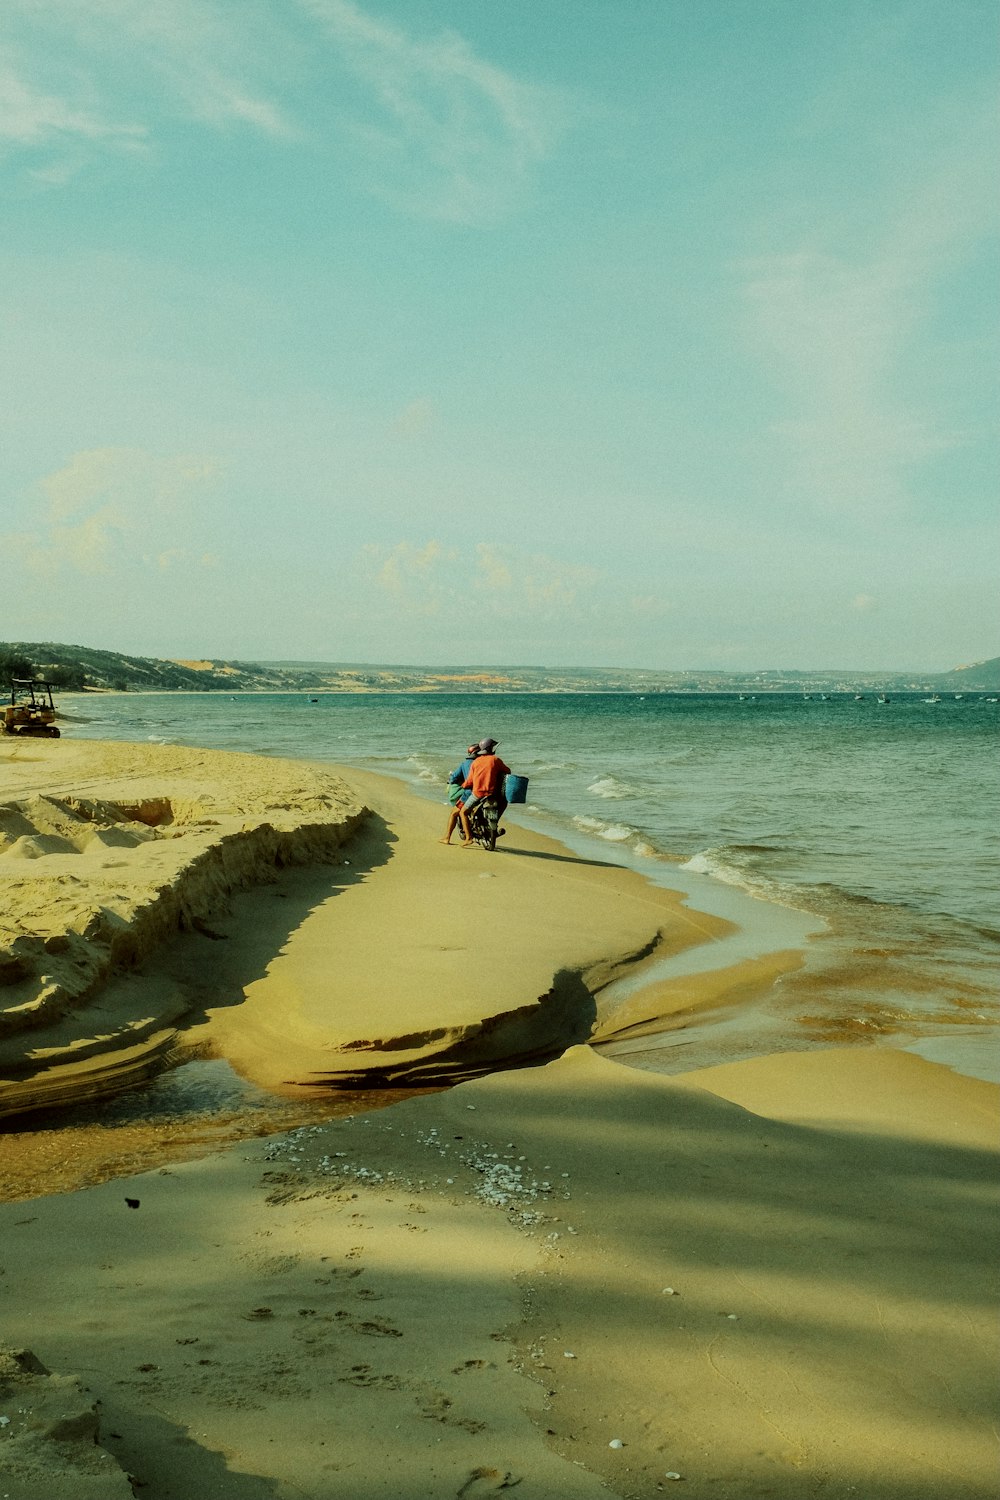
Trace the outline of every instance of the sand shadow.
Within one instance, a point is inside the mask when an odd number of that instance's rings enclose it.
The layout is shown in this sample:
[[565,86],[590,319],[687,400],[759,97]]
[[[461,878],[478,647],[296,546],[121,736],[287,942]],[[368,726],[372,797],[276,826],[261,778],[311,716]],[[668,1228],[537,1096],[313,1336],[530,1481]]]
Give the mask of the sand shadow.
[[168,1476],[171,1493],[191,1495],[205,1494],[223,1500],[278,1500],[288,1492],[285,1485],[265,1476],[232,1469],[223,1453],[203,1446],[192,1437],[188,1429],[146,1409],[131,1406],[112,1395],[102,1402],[101,1443],[115,1458],[132,1482],[136,1494],[160,1491],[162,1480]]
[[[879,1500],[986,1500],[968,1443],[988,1422],[996,1375],[984,1331],[993,1315],[988,1283],[995,1259],[995,1156],[987,1151],[877,1134],[847,1133],[770,1121],[697,1089],[632,1090],[591,1077],[584,1097],[499,1080],[478,1100],[474,1144],[461,1135],[465,1104],[403,1103],[389,1128],[324,1139],[319,1151],[343,1144],[352,1166],[350,1210],[359,1219],[367,1199],[437,1192],[421,1157],[390,1184],[381,1178],[404,1165],[417,1125],[442,1127],[427,1160],[456,1179],[455,1192],[474,1191],[488,1150],[513,1142],[558,1185],[567,1171],[571,1199],[552,1204],[563,1220],[586,1214],[592,1197],[601,1198],[601,1254],[590,1273],[532,1275],[520,1321],[504,1331],[528,1366],[540,1332],[587,1358],[618,1347],[633,1350],[633,1368],[616,1373],[614,1391],[629,1425],[630,1493],[656,1493],[667,1461],[685,1474],[693,1491],[750,1500],[801,1500],[804,1494],[877,1495]],[[337,1399],[349,1370],[364,1370],[373,1424],[399,1421],[418,1384],[401,1342],[373,1343],[361,1367],[350,1320],[371,1317],[358,1287],[392,1308],[399,1340],[406,1340],[417,1308],[463,1306],[480,1291],[488,1303],[496,1264],[465,1254],[421,1265],[414,1257],[351,1269],[357,1281],[334,1276],[319,1261],[303,1263],[312,1317],[329,1319],[329,1358],[310,1365],[310,1398],[325,1411],[324,1437],[333,1453],[357,1441],[351,1411]],[[108,1406],[107,1427],[124,1435],[120,1461],[161,1486],[178,1452],[178,1492],[257,1500],[289,1492],[269,1479],[235,1472],[144,1404],[141,1390],[122,1399],[103,1374],[90,1380]],[[534,1365],[552,1400],[537,1421],[555,1452],[575,1462],[603,1424],[609,1391],[574,1386],[559,1357]],[[343,1205],[344,1185],[306,1171],[276,1185],[275,1214],[328,1196],[331,1216]],[[221,1240],[243,1212],[241,1189],[220,1179],[198,1222],[201,1241]],[[229,1265],[195,1257],[186,1271],[185,1306],[211,1305],[227,1296]],[[141,1244],[133,1254],[145,1278],[167,1282],[176,1270],[172,1248]],[[360,1474],[330,1476],[328,1492],[361,1500],[386,1493],[384,1484]],[[245,1362],[231,1375],[247,1398],[268,1407],[267,1372]],[[452,1493],[436,1485],[422,1454],[400,1495]],[[293,1366],[299,1320],[287,1315],[268,1324]],[[166,1365],[175,1354],[172,1329],[150,1330],[150,1358]],[[668,1397],[664,1411],[642,1409],[646,1378]],[[945,1456],[948,1469],[908,1461],[925,1448]],[[718,1371],[707,1405],[699,1405],[706,1364]],[[845,1440],[812,1450],[808,1437],[842,1431]],[[101,1357],[81,1345],[79,1362],[101,1367]],[[927,1328],[937,1321],[933,1354],[927,1356]],[[747,1407],[746,1392],[760,1390],[761,1407]],[[600,1466],[603,1438],[590,1462]],[[916,1414],[921,1432],[906,1435]]]
[[[300,1087],[317,1095],[387,1089],[409,1092],[440,1090],[488,1074],[544,1065],[559,1056],[570,1046],[588,1041],[598,1016],[595,998],[578,972],[566,969],[556,973],[549,991],[536,1005],[493,1017],[481,1027],[478,1035],[463,1035],[458,1041],[427,1058],[380,1068],[369,1063],[362,1072],[352,1073],[339,1068],[336,1074],[318,1075],[297,1081]],[[369,1042],[365,1050],[369,1058],[379,1050]]]
[[242,1004],[247,987],[264,978],[269,967],[303,925],[319,909],[345,891],[364,882],[392,858],[392,846],[399,840],[383,818],[372,812],[361,827],[337,851],[331,864],[289,867],[277,872],[274,884],[236,893],[230,899],[228,912],[193,934],[180,934],[155,955],[155,969],[182,984],[191,1002],[178,1026],[179,1037],[208,1019],[208,1011]]
[[6,1064],[6,1075],[48,1091],[48,1097],[0,1118],[0,1136],[95,1122],[104,1108],[126,1093],[141,1097],[148,1084],[188,1061],[209,1056],[204,1044],[192,1042],[191,1033],[208,1022],[210,1012],[243,1004],[247,988],[266,975],[268,968],[312,913],[344,891],[367,880],[375,870],[389,861],[397,838],[383,818],[374,813],[325,861],[307,865],[275,866],[273,880],[230,893],[216,909],[169,936],[146,960],[112,977],[95,998],[91,1009],[79,1012],[81,1022],[125,1034],[130,1017],[150,1017],[139,1037],[155,1032],[156,1039],[130,1070],[116,1071],[117,1049],[111,1046],[104,1054],[109,1066],[99,1078],[88,1078],[85,1097],[71,1078],[61,1087],[64,1067],[40,1061],[33,1052]]
[[597,860],[545,851],[503,846],[498,845],[496,852],[506,856],[584,866],[600,869],[609,869],[618,870],[624,867],[612,861]]

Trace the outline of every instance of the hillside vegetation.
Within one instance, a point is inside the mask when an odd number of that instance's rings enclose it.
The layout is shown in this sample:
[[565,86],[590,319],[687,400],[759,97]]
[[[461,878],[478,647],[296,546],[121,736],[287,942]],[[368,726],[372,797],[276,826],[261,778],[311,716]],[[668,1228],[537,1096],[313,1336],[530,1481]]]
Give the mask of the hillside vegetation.
[[317,685],[315,675],[299,670],[291,671],[238,662],[216,661],[189,662],[146,658],[75,645],[48,642],[38,643],[0,643],[0,682],[7,683],[12,677],[41,678],[65,690],[97,689],[127,691],[175,690],[206,691],[253,689],[279,690]]
[[293,661],[257,662],[210,660],[162,660],[61,643],[0,643],[0,690],[14,677],[43,679],[64,690],[180,691],[326,691],[491,693],[524,691],[573,692],[852,692],[901,691],[996,692],[1000,687],[1000,657],[939,673],[767,670],[730,673],[720,671],[674,672],[639,669],[504,667],[425,667]]

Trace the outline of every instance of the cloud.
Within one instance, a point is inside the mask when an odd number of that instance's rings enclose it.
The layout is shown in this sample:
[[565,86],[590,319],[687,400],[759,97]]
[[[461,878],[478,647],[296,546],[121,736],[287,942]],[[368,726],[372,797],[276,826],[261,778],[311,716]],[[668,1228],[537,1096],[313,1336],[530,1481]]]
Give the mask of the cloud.
[[[798,501],[822,513],[895,517],[913,504],[914,478],[924,466],[981,440],[984,433],[954,418],[952,406],[934,399],[933,371],[951,356],[934,324],[940,304],[947,304],[968,268],[975,266],[998,223],[994,186],[996,131],[993,109],[952,101],[941,107],[941,135],[899,172],[879,203],[844,202],[828,235],[817,229],[779,251],[744,264],[741,269],[748,332],[776,386],[788,416],[774,423],[771,434],[788,463],[788,476]],[[817,226],[833,217],[831,203],[814,215]],[[850,252],[841,247],[851,238],[851,214],[859,216]],[[923,371],[920,396],[914,395],[913,369]]]
[[5,0],[0,10],[0,45],[9,59],[0,75],[0,142],[29,154],[32,175],[52,184],[66,179],[98,152],[153,146],[173,121],[193,121],[214,130],[246,131],[286,143],[305,143],[332,167],[350,162],[360,188],[409,213],[466,223],[491,220],[514,207],[565,125],[566,101],[553,90],[521,80],[483,58],[454,30],[425,37],[375,18],[349,0],[291,0],[277,8],[267,0],[159,0],[87,0]]
[[7,147],[36,148],[49,142],[80,138],[85,141],[138,150],[143,145],[146,132],[142,126],[116,123],[102,118],[90,108],[49,93],[17,72],[9,60],[0,60],[0,145],[6,143]]
[[290,139],[298,134],[268,80],[281,35],[253,0],[248,0],[239,17],[212,0],[167,0],[152,6],[141,0],[89,0],[85,6],[70,0],[5,0],[0,12],[0,46],[6,58],[0,71],[0,146],[29,153],[33,177],[54,183],[66,180],[99,152],[145,149],[152,145],[165,120],[193,120],[217,129],[240,126],[268,136]]
[[368,189],[398,205],[431,217],[468,222],[494,217],[512,207],[537,165],[545,159],[565,123],[566,102],[552,90],[523,81],[477,55],[467,41],[451,29],[426,38],[372,17],[350,0],[298,0],[302,7],[322,23],[350,71],[366,86],[366,111],[353,114],[351,128],[356,148],[365,165]]
[[496,547],[480,544],[477,548],[476,566],[477,586],[482,590],[498,593],[509,593],[514,587],[514,578],[509,563],[500,553]]
[[934,430],[926,412],[909,407],[897,387],[896,366],[914,314],[906,265],[895,259],[856,265],[816,251],[801,251],[755,263],[746,290],[758,333],[775,360],[795,414],[774,425],[773,432],[787,453],[796,490],[804,502],[837,512],[875,510],[882,514],[899,511],[907,501],[906,469],[955,445],[955,435]]
[[596,569],[486,543],[464,548],[446,547],[434,539],[420,546],[404,540],[392,547],[370,544],[361,550],[361,569],[383,597],[389,596],[394,608],[418,616],[450,614],[458,625],[475,619],[499,622],[530,619],[563,621],[590,612],[600,605],[602,576]]
[[187,506],[218,470],[212,461],[184,456],[162,458],[139,449],[107,448],[77,452],[64,467],[40,479],[33,496],[36,521],[32,528],[0,537],[0,546],[32,573],[55,579],[61,574],[109,575],[122,568],[150,567],[163,571],[188,557],[186,551],[176,545],[177,536],[193,529]]
[[602,575],[594,568],[556,560],[542,555],[525,555],[513,550],[480,543],[476,549],[475,565],[471,581],[473,591],[480,597],[487,599],[498,614],[564,619],[591,601]]
[[404,541],[390,548],[377,544],[369,544],[360,551],[361,568],[384,598],[388,596],[396,613],[417,616],[437,615],[450,599],[454,599],[456,581],[460,576],[457,553],[444,548],[437,540],[431,540],[420,546]]

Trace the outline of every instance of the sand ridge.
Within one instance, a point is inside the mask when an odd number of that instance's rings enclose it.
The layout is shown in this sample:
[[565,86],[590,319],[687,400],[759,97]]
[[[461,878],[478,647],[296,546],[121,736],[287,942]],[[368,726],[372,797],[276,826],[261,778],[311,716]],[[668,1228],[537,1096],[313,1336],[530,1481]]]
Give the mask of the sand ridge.
[[[730,930],[729,923],[686,908],[676,893],[653,887],[632,871],[575,856],[554,842],[514,824],[495,854],[438,843],[447,810],[384,778],[344,768],[340,773],[358,801],[378,807],[345,851],[351,866],[338,872],[337,892],[312,904],[258,979],[243,986],[240,1006],[212,1010],[202,1035],[248,1077],[271,1089],[298,1084],[352,1086],[438,1084],[476,1075],[487,1068],[550,1056],[591,1035],[603,991],[617,975],[648,960],[696,944],[709,943]],[[265,919],[259,899],[245,899],[243,922],[257,929]]]
[[0,744],[0,1018],[0,1114],[114,1088],[156,1066],[188,1005],[177,987],[150,982],[140,992],[117,981],[148,963],[179,931],[212,934],[211,919],[225,912],[234,892],[272,881],[288,865],[328,863],[367,815],[334,774],[301,764],[171,746],[2,740]]
[[[6,983],[0,1022],[0,1109],[8,1113],[108,1091],[153,1070],[180,1044],[227,1057],[246,1077],[272,1090],[319,1086],[361,1087],[454,1081],[498,1065],[547,1056],[590,1034],[600,991],[623,970],[647,957],[711,940],[730,929],[724,921],[687,910],[680,898],[610,864],[577,858],[543,837],[514,828],[494,855],[439,844],[444,811],[383,778],[316,765],[176,747],[59,742],[5,748],[5,790],[21,792],[0,808],[0,877],[6,900],[0,975]],[[211,940],[183,953],[170,941],[185,932]]]

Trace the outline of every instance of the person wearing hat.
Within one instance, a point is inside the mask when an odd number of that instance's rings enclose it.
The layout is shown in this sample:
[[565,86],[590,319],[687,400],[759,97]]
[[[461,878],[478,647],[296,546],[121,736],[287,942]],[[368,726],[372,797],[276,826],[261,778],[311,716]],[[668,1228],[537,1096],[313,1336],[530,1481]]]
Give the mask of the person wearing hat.
[[481,753],[479,743],[469,745],[464,761],[448,777],[449,790],[448,797],[452,805],[445,836],[439,841],[445,844],[450,844],[452,835],[459,821],[460,815],[459,808],[473,795],[465,787],[464,783],[470,771],[473,762]]
[[479,753],[472,762],[463,787],[471,789],[471,797],[457,808],[463,831],[463,844],[467,845],[472,842],[469,814],[473,807],[489,798],[496,800],[499,806],[498,816],[502,815],[507,805],[504,793],[505,776],[511,774],[509,768],[496,753],[497,741],[489,737],[479,741]]

